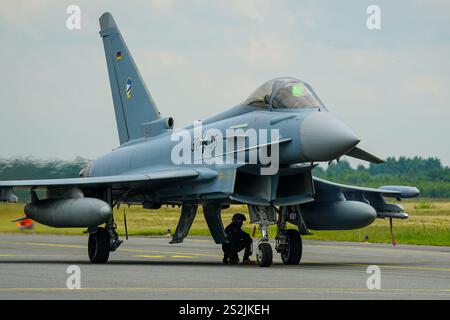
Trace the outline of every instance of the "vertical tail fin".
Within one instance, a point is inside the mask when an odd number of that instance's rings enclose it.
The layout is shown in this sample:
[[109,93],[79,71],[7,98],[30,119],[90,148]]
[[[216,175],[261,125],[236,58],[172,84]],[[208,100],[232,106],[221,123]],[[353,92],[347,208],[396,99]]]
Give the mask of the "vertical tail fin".
[[114,106],[120,142],[122,144],[130,140],[143,137],[143,131],[141,125],[158,119],[160,118],[160,114],[141,76],[121,34],[111,14],[106,12],[99,18],[100,26],[100,34],[103,39],[104,47]]

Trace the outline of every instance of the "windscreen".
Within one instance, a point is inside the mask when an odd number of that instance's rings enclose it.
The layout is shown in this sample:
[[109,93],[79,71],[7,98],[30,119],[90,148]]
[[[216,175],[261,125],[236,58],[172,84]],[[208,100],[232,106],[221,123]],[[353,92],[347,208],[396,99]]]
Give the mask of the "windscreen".
[[275,108],[279,109],[286,108],[291,109],[314,108],[323,108],[326,110],[320,100],[309,85],[302,81],[294,78],[277,78],[265,83],[256,90],[250,96],[245,102],[248,105],[264,108]]
[[302,82],[291,82],[284,84],[276,91],[272,101],[272,108],[287,108],[291,109],[312,108],[321,108],[321,103],[312,91]]

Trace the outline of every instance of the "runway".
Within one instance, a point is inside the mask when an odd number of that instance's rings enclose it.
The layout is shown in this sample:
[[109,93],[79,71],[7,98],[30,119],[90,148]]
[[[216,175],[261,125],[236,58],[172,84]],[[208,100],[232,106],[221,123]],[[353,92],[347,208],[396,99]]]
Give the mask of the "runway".
[[[377,244],[304,241],[304,250],[301,264],[296,266],[286,266],[282,264],[278,254],[274,254],[274,264],[269,268],[241,265],[223,265],[221,247],[207,238],[187,238],[183,244],[169,244],[170,237],[132,237],[115,252],[111,253],[109,262],[105,265],[90,265],[87,255],[87,236],[72,236],[0,234],[0,299],[315,299],[450,299],[450,247],[438,247],[403,245],[396,246]],[[381,271],[381,289],[367,289],[367,280],[370,275],[366,272],[369,265],[378,265]],[[78,265],[81,272],[81,289],[68,289],[66,283],[70,274],[66,273],[69,265]]]

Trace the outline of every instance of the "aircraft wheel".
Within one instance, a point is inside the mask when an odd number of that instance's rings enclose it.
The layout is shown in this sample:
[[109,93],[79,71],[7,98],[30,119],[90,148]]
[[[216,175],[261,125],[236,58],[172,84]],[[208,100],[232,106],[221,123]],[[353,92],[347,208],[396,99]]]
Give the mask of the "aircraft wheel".
[[271,245],[267,242],[263,242],[258,245],[257,259],[257,263],[258,263],[260,267],[269,267],[272,263],[273,258],[273,254]]
[[301,259],[302,255],[302,241],[301,236],[299,231],[293,229],[289,229],[286,233],[287,241],[286,249],[281,252],[281,258],[283,263],[287,265],[295,265],[299,263]]
[[108,232],[103,228],[99,227],[96,232],[89,235],[88,246],[88,253],[91,263],[100,264],[105,263],[108,261],[110,249],[110,236]]

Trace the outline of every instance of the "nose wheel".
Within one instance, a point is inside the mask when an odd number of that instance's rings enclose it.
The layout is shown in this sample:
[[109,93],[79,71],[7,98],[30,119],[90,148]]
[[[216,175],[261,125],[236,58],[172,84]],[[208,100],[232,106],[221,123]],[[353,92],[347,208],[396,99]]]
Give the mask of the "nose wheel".
[[273,258],[273,254],[272,247],[269,242],[269,226],[276,223],[276,215],[274,209],[271,207],[266,206],[262,206],[248,205],[249,209],[250,217],[252,223],[258,224],[261,231],[261,238],[258,243],[257,248],[256,256],[258,265],[262,267],[268,267],[272,264]]
[[257,263],[258,263],[260,267],[268,267],[272,264],[273,258],[273,252],[270,243],[266,242],[262,242],[258,244],[257,257]]

